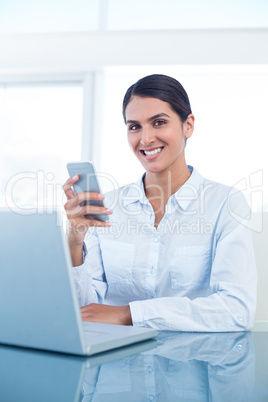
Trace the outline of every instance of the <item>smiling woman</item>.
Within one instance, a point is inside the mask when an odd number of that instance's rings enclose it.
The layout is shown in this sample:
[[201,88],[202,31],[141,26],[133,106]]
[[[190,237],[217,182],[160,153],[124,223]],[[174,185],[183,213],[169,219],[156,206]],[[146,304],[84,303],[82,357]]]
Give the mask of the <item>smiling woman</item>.
[[[123,116],[128,128],[128,139],[130,146],[146,171],[146,176],[144,180],[147,197],[154,209],[155,215],[155,228],[164,216],[167,201],[191,175],[186,164],[184,151],[186,140],[191,137],[194,129],[194,118],[187,93],[179,82],[172,78],[162,75],[153,75],[147,78],[146,86],[142,79],[128,89],[123,101]],[[161,191],[165,197],[160,197]],[[160,181],[161,187],[157,186]],[[166,179],[169,174],[169,180]]]
[[[137,182],[107,193],[105,198],[106,208],[98,209],[92,206],[80,207],[81,197],[74,194],[71,186],[79,180],[77,176],[69,178],[64,186],[67,199],[65,208],[70,221],[69,241],[83,320],[149,327],[166,330],[195,331],[240,331],[250,328],[253,323],[256,305],[256,285],[257,279],[251,235],[249,225],[250,209],[242,193],[234,188],[203,178],[195,167],[185,164],[185,142],[192,135],[195,121],[186,92],[178,81],[166,75],[151,75],[141,79],[127,90],[123,103],[123,115],[127,128],[130,147],[146,171]],[[113,211],[110,223],[85,218],[85,214],[94,213],[112,214],[111,207]],[[96,199],[96,193],[83,193],[83,199]]]

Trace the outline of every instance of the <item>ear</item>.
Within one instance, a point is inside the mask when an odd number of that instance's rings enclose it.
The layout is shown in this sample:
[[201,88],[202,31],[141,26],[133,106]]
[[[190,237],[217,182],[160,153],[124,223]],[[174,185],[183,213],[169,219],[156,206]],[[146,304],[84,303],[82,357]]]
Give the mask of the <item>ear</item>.
[[185,122],[183,123],[184,135],[185,138],[190,138],[192,135],[194,130],[194,126],[195,118],[193,114],[189,114]]

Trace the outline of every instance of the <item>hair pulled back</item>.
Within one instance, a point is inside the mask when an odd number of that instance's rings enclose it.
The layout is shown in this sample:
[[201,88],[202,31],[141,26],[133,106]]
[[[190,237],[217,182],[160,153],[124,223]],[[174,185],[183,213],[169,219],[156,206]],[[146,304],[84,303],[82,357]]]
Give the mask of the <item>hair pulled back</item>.
[[165,75],[159,74],[153,74],[140,79],[136,83],[129,87],[124,97],[123,102],[123,107],[122,109],[124,121],[126,124],[126,116],[125,114],[127,106],[133,96],[148,97],[157,98],[163,101],[168,103],[175,113],[176,112],[178,114],[182,122],[186,121],[188,115],[192,113],[189,99],[187,94],[185,90],[181,84],[175,79],[171,77]]

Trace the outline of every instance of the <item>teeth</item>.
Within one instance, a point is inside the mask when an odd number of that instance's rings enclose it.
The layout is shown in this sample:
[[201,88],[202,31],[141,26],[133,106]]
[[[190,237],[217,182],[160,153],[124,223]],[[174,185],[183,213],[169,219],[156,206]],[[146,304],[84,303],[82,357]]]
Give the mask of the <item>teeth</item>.
[[162,148],[158,148],[152,151],[146,151],[144,150],[145,155],[150,156],[154,155],[158,153],[162,150]]

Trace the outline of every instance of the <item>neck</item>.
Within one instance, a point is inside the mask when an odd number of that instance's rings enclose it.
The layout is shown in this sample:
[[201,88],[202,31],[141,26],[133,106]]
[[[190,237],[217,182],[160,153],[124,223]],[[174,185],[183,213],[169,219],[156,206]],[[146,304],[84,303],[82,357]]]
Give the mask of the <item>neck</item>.
[[147,172],[144,181],[145,193],[148,199],[153,198],[159,197],[160,193],[163,194],[166,201],[188,180],[191,174],[184,159],[184,163],[181,164],[181,166],[177,166],[177,170],[171,169],[166,169],[165,171],[157,172],[158,173]]

